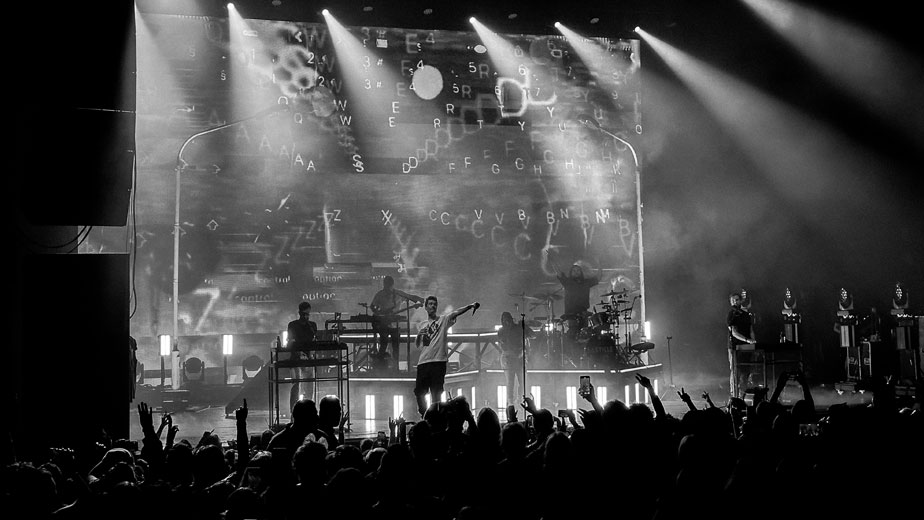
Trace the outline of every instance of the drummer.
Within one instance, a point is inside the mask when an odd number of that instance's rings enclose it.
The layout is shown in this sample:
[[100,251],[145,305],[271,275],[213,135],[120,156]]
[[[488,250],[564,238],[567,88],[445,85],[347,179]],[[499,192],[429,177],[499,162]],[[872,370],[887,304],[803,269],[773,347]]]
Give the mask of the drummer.
[[559,271],[553,261],[552,265],[558,272],[558,279],[564,290],[564,313],[561,318],[568,320],[569,326],[567,333],[569,337],[574,338],[577,334],[586,324],[586,319],[589,314],[590,302],[589,297],[590,289],[600,283],[602,269],[598,268],[597,273],[590,277],[585,277],[583,269],[577,261],[571,266],[569,274]]

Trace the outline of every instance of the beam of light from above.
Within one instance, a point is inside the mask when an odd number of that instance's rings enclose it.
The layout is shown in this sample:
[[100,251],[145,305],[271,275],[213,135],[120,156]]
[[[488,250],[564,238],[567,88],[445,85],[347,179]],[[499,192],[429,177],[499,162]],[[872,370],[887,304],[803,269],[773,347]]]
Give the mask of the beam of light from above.
[[[136,68],[137,74],[136,94],[138,117],[136,125],[136,140],[139,152],[147,154],[156,164],[169,163],[175,150],[150,149],[151,139],[157,134],[156,125],[145,124],[146,116],[151,115],[149,107],[155,107],[161,92],[182,92],[170,71],[171,66],[158,46],[147,21],[144,15],[139,12],[136,4],[135,9]],[[195,108],[191,103],[182,107],[180,114],[188,114]],[[167,193],[167,188],[156,188],[160,192]],[[172,181],[172,178],[162,177],[162,181]],[[146,185],[139,182],[139,189]]]
[[924,145],[924,70],[916,58],[895,43],[849,22],[825,14],[819,11],[782,0],[740,0],[777,32],[796,50],[807,58],[837,85],[846,90],[871,112],[881,112],[884,117],[895,122],[911,137],[917,140],[919,147]]
[[488,54],[495,67],[500,75],[505,77],[514,78],[521,77],[519,66],[523,61],[516,56],[515,46],[474,18],[469,19],[481,40],[487,48]]
[[627,52],[623,49],[609,48],[610,40],[603,38],[588,38],[577,33],[562,24],[558,23],[557,28],[568,40],[571,46],[578,55],[583,63],[590,69],[596,80],[608,89],[613,90],[620,89],[628,78],[640,68],[638,40],[632,40]]
[[874,198],[879,191],[870,172],[886,167],[861,143],[854,143],[838,132],[809,118],[752,87],[700,61],[642,30],[640,34],[651,47],[694,93],[738,142],[777,190],[791,200],[802,205],[806,216],[823,226],[832,224],[830,214],[834,211],[888,211],[889,201]]
[[247,117],[277,102],[273,97],[260,96],[261,89],[255,88],[262,80],[270,81],[272,77],[271,66],[260,38],[236,9],[232,7],[228,9],[229,31],[229,54],[226,58],[227,67],[226,76],[230,81],[231,91],[228,119],[235,120]]
[[[339,68],[347,96],[338,102],[337,123],[352,131],[351,115],[362,121],[383,121],[385,125],[373,127],[369,125],[361,127],[364,133],[356,136],[357,153],[368,156],[403,158],[411,157],[425,144],[414,137],[424,125],[424,114],[411,115],[408,108],[399,101],[405,96],[413,96],[429,101],[441,93],[445,87],[441,71],[419,59],[408,60],[409,69],[397,71],[389,68],[389,61],[378,56],[374,49],[381,49],[384,54],[397,44],[403,49],[407,42],[398,30],[383,28],[346,28],[329,13],[325,17],[332,39]],[[432,132],[434,118],[440,117],[434,104],[434,117],[427,119],[426,128]]]

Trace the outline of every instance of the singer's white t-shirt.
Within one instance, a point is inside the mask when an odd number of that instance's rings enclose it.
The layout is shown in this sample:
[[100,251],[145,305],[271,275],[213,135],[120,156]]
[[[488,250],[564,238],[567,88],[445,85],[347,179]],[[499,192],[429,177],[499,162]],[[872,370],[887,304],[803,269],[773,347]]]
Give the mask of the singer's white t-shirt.
[[445,314],[433,320],[427,320],[421,324],[418,335],[421,349],[418,364],[437,362],[448,362],[449,357],[447,343],[447,337],[449,328],[455,323],[455,319],[450,319],[450,314]]

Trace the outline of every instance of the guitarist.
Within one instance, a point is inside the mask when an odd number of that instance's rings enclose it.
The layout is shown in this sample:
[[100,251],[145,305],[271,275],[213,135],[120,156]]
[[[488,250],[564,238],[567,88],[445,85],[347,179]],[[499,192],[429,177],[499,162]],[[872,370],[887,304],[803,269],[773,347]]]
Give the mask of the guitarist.
[[402,305],[404,301],[412,301],[416,303],[415,308],[420,306],[424,301],[422,297],[406,293],[394,288],[394,279],[387,275],[383,279],[383,288],[376,293],[370,306],[373,312],[372,329],[377,336],[379,345],[378,350],[373,355],[375,363],[382,367],[387,367],[387,349],[390,337],[393,350],[394,370],[398,370],[398,366],[400,342],[400,329],[394,324],[401,319],[401,313],[409,308]]

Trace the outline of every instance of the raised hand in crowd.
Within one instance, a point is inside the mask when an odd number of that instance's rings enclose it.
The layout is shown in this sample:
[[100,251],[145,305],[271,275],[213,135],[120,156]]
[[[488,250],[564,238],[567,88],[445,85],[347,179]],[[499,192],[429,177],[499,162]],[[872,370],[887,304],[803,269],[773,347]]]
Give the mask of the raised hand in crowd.
[[790,372],[782,371],[779,376],[777,382],[776,386],[770,400],[771,404],[777,404],[780,396],[788,381],[790,376]]
[[716,408],[716,406],[711,399],[710,395],[707,391],[703,391],[702,396],[702,397],[710,408]]
[[506,417],[508,423],[515,423],[518,421],[517,412],[515,405],[509,404],[506,409]]
[[586,392],[580,391],[579,392],[581,396],[590,403],[591,403],[595,411],[602,416],[603,414],[603,407],[598,401],[595,394],[595,388],[592,383],[588,383],[588,389]]
[[521,405],[527,412],[531,414],[535,414],[537,410],[534,400],[531,396],[524,395],[522,400]]
[[399,415],[398,419],[393,419],[390,415],[388,418],[389,438],[388,442],[389,446],[394,444],[397,442],[397,438],[398,420],[403,420],[403,412]]
[[179,426],[173,425],[171,420],[171,425],[167,431],[167,434],[165,444],[165,448],[169,448],[173,446],[175,442],[176,436],[179,430]]
[[158,437],[154,429],[153,422],[153,409],[149,407],[145,402],[141,402],[137,407],[140,425],[141,425],[143,434],[145,438],[152,437]]
[[161,422],[159,427],[156,433],[158,439],[160,439],[163,431],[166,426],[169,432],[169,427],[172,427],[172,418],[171,414],[165,411],[162,416]]
[[683,402],[687,404],[688,408],[692,411],[697,409],[696,408],[692,400],[692,397],[687,393],[685,391],[684,387],[681,387],[681,390],[677,392],[678,395]]
[[662,418],[666,416],[666,413],[660,398],[654,390],[651,380],[642,374],[637,373],[635,377],[639,384],[646,389],[649,395],[652,405],[654,409],[656,418]]
[[242,475],[249,461],[250,456],[249,451],[249,438],[247,430],[247,419],[249,411],[246,399],[243,399],[243,405],[235,410],[236,428],[236,450],[237,450],[235,470]]

